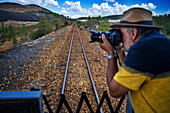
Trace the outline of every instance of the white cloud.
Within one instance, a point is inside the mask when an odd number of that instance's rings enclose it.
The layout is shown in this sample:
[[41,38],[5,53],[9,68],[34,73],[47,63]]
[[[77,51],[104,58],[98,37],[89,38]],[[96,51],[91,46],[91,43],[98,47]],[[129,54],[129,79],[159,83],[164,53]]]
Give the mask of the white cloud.
[[129,9],[129,7],[125,5],[118,4],[118,3],[117,1],[114,5],[113,3],[114,9],[114,14],[119,15],[117,14],[121,14],[125,11]]
[[101,10],[101,7],[99,6],[97,6],[99,5],[94,3],[92,6],[93,9],[96,10]]
[[110,2],[115,2],[115,0],[105,0],[103,1]]
[[153,11],[152,14],[153,16],[160,15],[158,14],[157,13]]
[[107,4],[109,3],[102,3],[101,5],[95,4],[92,5],[92,8],[88,9],[93,13],[92,17],[94,15],[95,16],[102,15],[103,16],[110,15],[119,14],[119,12],[122,12],[122,10],[121,11],[119,7],[124,7],[122,9],[125,9],[123,11],[126,10],[127,8],[123,6],[120,4],[119,4],[116,2],[113,6],[109,5]]
[[72,2],[66,1],[65,2],[63,5],[65,5],[70,6],[69,10],[76,11],[82,11],[83,10],[80,4],[80,1],[75,2],[71,1]]
[[156,6],[152,4],[154,3],[149,3],[148,6],[150,9],[155,9],[156,7]]
[[80,1],[75,2],[71,1],[72,2],[66,1],[65,2],[63,5],[67,6],[64,8],[62,8],[62,13],[67,13],[68,15],[68,12],[70,17],[71,15],[71,18],[76,18],[80,17],[84,16],[82,17],[89,15],[93,15],[89,10],[81,7],[81,5]]
[[[75,2],[71,1],[72,2],[66,1],[65,2],[63,5],[67,6],[64,8],[62,8],[62,13],[69,14],[70,17],[71,15],[71,18],[76,18],[84,16],[88,17],[89,15],[92,16],[96,16],[100,15],[102,16],[113,15],[124,14],[122,13],[130,8],[137,7],[141,7],[147,9],[156,9],[156,6],[152,3],[147,3],[149,4],[143,3],[141,5],[137,4],[131,5],[129,6],[120,4],[117,2],[116,2],[112,5],[110,5],[106,2],[107,3],[96,4],[94,3],[91,8],[87,9],[81,7],[81,5],[80,1]],[[112,0],[108,0],[106,1],[111,1]],[[154,14],[156,14],[155,11]]]
[[100,9],[101,15],[108,15],[113,14],[113,8],[110,4],[109,6],[108,3],[103,3],[100,5],[101,11]]
[[93,7],[89,9],[93,14],[92,16],[102,15],[103,16],[109,15],[113,15],[124,14],[122,13],[130,8],[137,7],[141,7],[147,9],[155,9],[156,7],[156,6],[152,4],[154,3],[150,3],[146,4],[142,3],[141,5],[137,4],[136,4],[129,6],[120,4],[117,2],[116,1],[113,5],[113,6],[107,4],[109,3],[103,3],[100,5],[94,3],[92,6]]
[[129,6],[129,8],[138,7],[144,8],[147,9],[156,9],[157,6],[153,5],[153,3],[147,3],[149,4],[143,3],[141,5],[137,4]]
[[64,14],[68,14],[68,12],[63,6],[61,13]]
[[59,9],[59,5],[57,1],[51,0],[45,0],[43,5],[46,6],[50,6],[55,5],[53,6],[58,6]]
[[75,3],[73,1],[69,2],[70,1],[64,1],[66,2],[62,5],[71,5]]
[[131,8],[135,7],[139,7],[144,8],[149,10],[150,9],[156,9],[156,6],[152,3],[147,3],[149,4],[144,3],[140,4],[142,5],[136,4],[130,6],[118,4],[118,3],[117,1],[114,5],[113,3],[114,9],[115,14],[121,14],[125,11]]

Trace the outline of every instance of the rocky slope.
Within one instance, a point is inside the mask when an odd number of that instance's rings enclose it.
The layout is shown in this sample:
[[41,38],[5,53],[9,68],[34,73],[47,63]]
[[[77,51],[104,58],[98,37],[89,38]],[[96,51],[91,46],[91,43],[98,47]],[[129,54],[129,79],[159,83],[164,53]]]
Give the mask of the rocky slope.
[[51,18],[51,13],[53,13],[49,10],[41,7],[37,5],[32,4],[28,5],[23,5],[15,3],[10,3],[4,2],[6,3],[0,3],[0,21],[6,21],[10,20],[17,21],[39,21],[41,17],[41,16],[45,16],[46,18],[50,20]]
[[37,5],[32,4],[28,5],[22,5],[17,3],[3,2],[5,3],[0,3],[0,10],[4,10],[10,12],[20,12],[24,13],[22,12],[35,11],[41,11],[51,13],[53,13],[49,10],[44,8]]

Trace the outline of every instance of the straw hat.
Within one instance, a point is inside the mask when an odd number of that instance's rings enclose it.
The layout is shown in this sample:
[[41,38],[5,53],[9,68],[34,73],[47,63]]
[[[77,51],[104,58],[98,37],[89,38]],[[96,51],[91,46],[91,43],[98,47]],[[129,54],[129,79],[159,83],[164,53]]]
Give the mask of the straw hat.
[[141,8],[133,8],[131,9],[130,9],[124,12],[122,16],[121,20],[119,24],[114,24],[109,27],[113,28],[118,27],[124,27],[126,26],[129,27],[127,26],[132,27],[143,27],[152,28],[163,29],[162,27],[158,27],[153,25],[152,14],[152,12],[148,10]]

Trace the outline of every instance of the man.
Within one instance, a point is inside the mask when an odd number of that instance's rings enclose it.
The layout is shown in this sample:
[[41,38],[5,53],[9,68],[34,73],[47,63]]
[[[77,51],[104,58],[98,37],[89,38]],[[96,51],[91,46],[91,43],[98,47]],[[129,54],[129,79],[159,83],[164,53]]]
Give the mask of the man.
[[114,97],[119,97],[124,95],[128,92],[130,92],[130,97],[134,111],[136,113],[166,113],[170,112],[170,39],[160,34],[161,27],[153,26],[152,16],[151,12],[145,9],[141,8],[133,8],[123,13],[120,24],[116,24],[111,26],[111,28],[120,28],[123,35],[123,39],[122,42],[124,46],[125,51],[129,51],[128,52],[127,56],[122,66],[118,69],[115,62],[115,54],[111,45],[107,40],[103,33],[102,36],[103,43],[100,43],[101,48],[105,50],[108,54],[107,82],[110,90],[110,95]]

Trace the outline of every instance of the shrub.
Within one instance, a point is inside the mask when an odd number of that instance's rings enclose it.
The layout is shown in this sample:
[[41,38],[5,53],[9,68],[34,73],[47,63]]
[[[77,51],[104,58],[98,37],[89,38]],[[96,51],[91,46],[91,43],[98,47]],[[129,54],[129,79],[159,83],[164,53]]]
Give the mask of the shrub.
[[16,36],[14,27],[13,27],[10,25],[7,31],[8,31],[8,40],[10,41],[12,38]]
[[27,27],[26,27],[24,23],[20,29],[19,28],[19,33],[26,36],[28,35]]
[[87,25],[94,25],[95,24],[93,20],[92,22],[91,19],[87,22]]
[[155,26],[160,26],[166,28],[164,29],[163,30],[163,34],[166,35],[170,35],[170,14],[166,14],[164,15],[155,16],[154,15],[153,20]]
[[21,36],[20,38],[19,36],[20,42],[25,42],[27,39]]
[[100,22],[99,31],[108,31],[110,27],[110,23],[109,23],[108,19],[102,19]]
[[36,40],[36,32],[32,30],[31,31],[29,35],[30,38],[34,40],[35,38]]
[[4,27],[3,21],[0,28],[1,36],[2,34],[1,38],[2,36],[1,41],[3,44],[7,39],[7,37],[10,42],[12,38],[16,36],[15,32],[15,28],[10,25],[9,27],[5,26]]
[[39,28],[36,32],[36,40],[39,36],[40,37],[46,34],[45,30],[43,28]]
[[64,22],[64,26],[70,25],[69,24],[69,22],[67,20]]
[[6,40],[6,36],[5,38],[2,34],[1,39],[1,43],[4,43]]
[[40,28],[36,31],[31,31],[30,35],[31,39],[35,40],[36,39],[37,39],[42,36],[46,34],[43,28]]
[[17,41],[16,37],[14,37],[12,42],[14,46],[16,45]]
[[82,23],[79,23],[77,24],[80,29],[81,24]]
[[3,33],[5,29],[4,24],[4,22],[1,23],[0,33]]
[[56,14],[53,14],[51,20],[51,24],[55,24],[56,28],[57,31],[59,29],[62,28],[61,24],[62,20],[59,18],[60,16]]
[[50,32],[54,29],[53,28],[52,22],[49,22],[48,19],[47,20],[45,16],[42,16],[38,24],[38,29],[42,29],[41,30],[43,29],[45,34]]
[[46,34],[51,32],[53,29],[53,27],[52,22],[48,21],[48,18],[47,20],[45,16],[42,16],[37,26],[38,28],[38,30],[36,31],[31,30],[33,31],[31,31],[29,37],[34,40],[35,39],[37,39],[42,36]]

